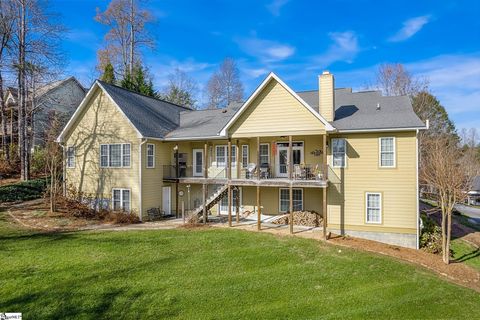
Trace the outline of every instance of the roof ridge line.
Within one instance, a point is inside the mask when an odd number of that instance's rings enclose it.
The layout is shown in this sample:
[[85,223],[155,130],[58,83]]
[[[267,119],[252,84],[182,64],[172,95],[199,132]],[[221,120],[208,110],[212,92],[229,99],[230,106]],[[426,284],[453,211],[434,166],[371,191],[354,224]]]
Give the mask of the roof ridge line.
[[148,98],[158,101],[168,103],[174,106],[175,106],[188,110],[192,110],[194,109],[174,103],[171,102],[166,100],[155,97],[150,96],[128,89],[124,88],[118,85],[109,83],[99,79],[96,79],[96,81],[98,81],[102,83],[103,84],[109,85],[120,89],[137,95]]

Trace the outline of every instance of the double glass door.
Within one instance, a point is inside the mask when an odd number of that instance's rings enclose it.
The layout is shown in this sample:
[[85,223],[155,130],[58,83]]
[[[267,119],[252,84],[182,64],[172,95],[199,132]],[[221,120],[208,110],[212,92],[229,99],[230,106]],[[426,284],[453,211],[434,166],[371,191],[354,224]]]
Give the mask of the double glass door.
[[[289,142],[278,142],[277,145],[277,156],[276,177],[288,177]],[[300,165],[304,160],[304,147],[303,142],[293,142],[292,149],[292,155],[293,165]]]

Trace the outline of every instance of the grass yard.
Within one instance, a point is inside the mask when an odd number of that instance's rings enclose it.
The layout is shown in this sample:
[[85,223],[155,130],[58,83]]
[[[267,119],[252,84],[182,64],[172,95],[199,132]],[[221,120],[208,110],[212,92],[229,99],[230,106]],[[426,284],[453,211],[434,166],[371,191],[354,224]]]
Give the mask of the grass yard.
[[28,232],[12,227],[0,212],[0,312],[22,312],[25,319],[51,318],[112,319],[166,318],[191,319],[232,319],[383,318],[479,318],[480,293],[446,282],[424,269],[385,257],[324,244],[313,240],[284,237],[235,230],[215,229],[89,232],[46,234]]
[[451,248],[454,253],[453,257],[455,261],[462,262],[480,271],[480,249],[460,239],[454,239],[451,243]]

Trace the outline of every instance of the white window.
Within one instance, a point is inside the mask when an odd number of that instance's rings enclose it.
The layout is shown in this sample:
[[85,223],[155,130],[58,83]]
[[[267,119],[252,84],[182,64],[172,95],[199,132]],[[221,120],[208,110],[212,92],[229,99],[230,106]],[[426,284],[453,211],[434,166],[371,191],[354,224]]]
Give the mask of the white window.
[[249,146],[247,145],[242,145],[242,168],[246,168],[248,167],[249,155]]
[[147,144],[147,168],[154,168],[155,166],[155,145],[153,144]]
[[395,138],[393,137],[381,137],[380,139],[379,137],[380,153],[380,167],[391,167],[389,168],[395,167]]
[[67,148],[67,162],[66,164],[67,168],[74,168],[75,166],[75,147],[71,146]]
[[331,140],[332,146],[332,166],[335,167],[340,168],[344,168],[346,165],[346,140],[343,138],[335,138]]
[[226,167],[227,163],[227,159],[229,155],[231,159],[231,163],[232,167],[236,167],[236,152],[237,150],[235,145],[231,145],[231,154],[227,155],[228,146],[224,145],[217,145],[216,148],[216,164],[218,168],[222,167],[222,168]]
[[125,167],[130,167],[131,155],[131,148],[130,144],[122,144],[122,166]]
[[108,158],[109,160],[108,154],[109,146],[107,145],[101,145],[100,148],[101,159],[100,164],[101,167],[108,167]]
[[131,201],[131,197],[130,190],[128,189],[113,189],[112,192],[112,202],[113,206],[112,209],[116,211],[125,211],[129,212],[131,207],[130,205]]
[[226,153],[227,147],[225,146],[216,146],[216,163],[217,167],[226,167]]
[[[293,195],[292,193],[293,201],[293,211],[302,211],[303,209],[303,189],[294,188],[293,190],[292,188]],[[280,192],[279,200],[280,204],[279,203],[280,208],[280,212],[288,212],[289,210],[289,200],[290,198],[289,193],[289,189],[287,188],[281,188],[279,192]]]
[[100,167],[130,167],[131,159],[131,144],[101,144],[100,147]]
[[381,204],[382,202],[381,197],[381,193],[366,193],[366,221],[367,223],[371,223],[380,224],[382,215],[381,208]]
[[265,144],[260,144],[259,151],[260,149],[260,163],[259,165],[266,163],[268,164],[270,163],[269,158],[269,144],[267,143]]

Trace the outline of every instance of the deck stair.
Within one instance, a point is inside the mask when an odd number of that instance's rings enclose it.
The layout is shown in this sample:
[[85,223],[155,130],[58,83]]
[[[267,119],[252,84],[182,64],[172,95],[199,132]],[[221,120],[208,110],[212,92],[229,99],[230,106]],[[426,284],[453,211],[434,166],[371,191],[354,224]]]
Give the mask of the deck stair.
[[[209,210],[220,201],[223,197],[227,195],[228,191],[228,185],[224,184],[226,185],[220,185],[206,201],[206,207],[207,211]],[[193,210],[193,214],[200,215],[203,213],[203,204]]]

